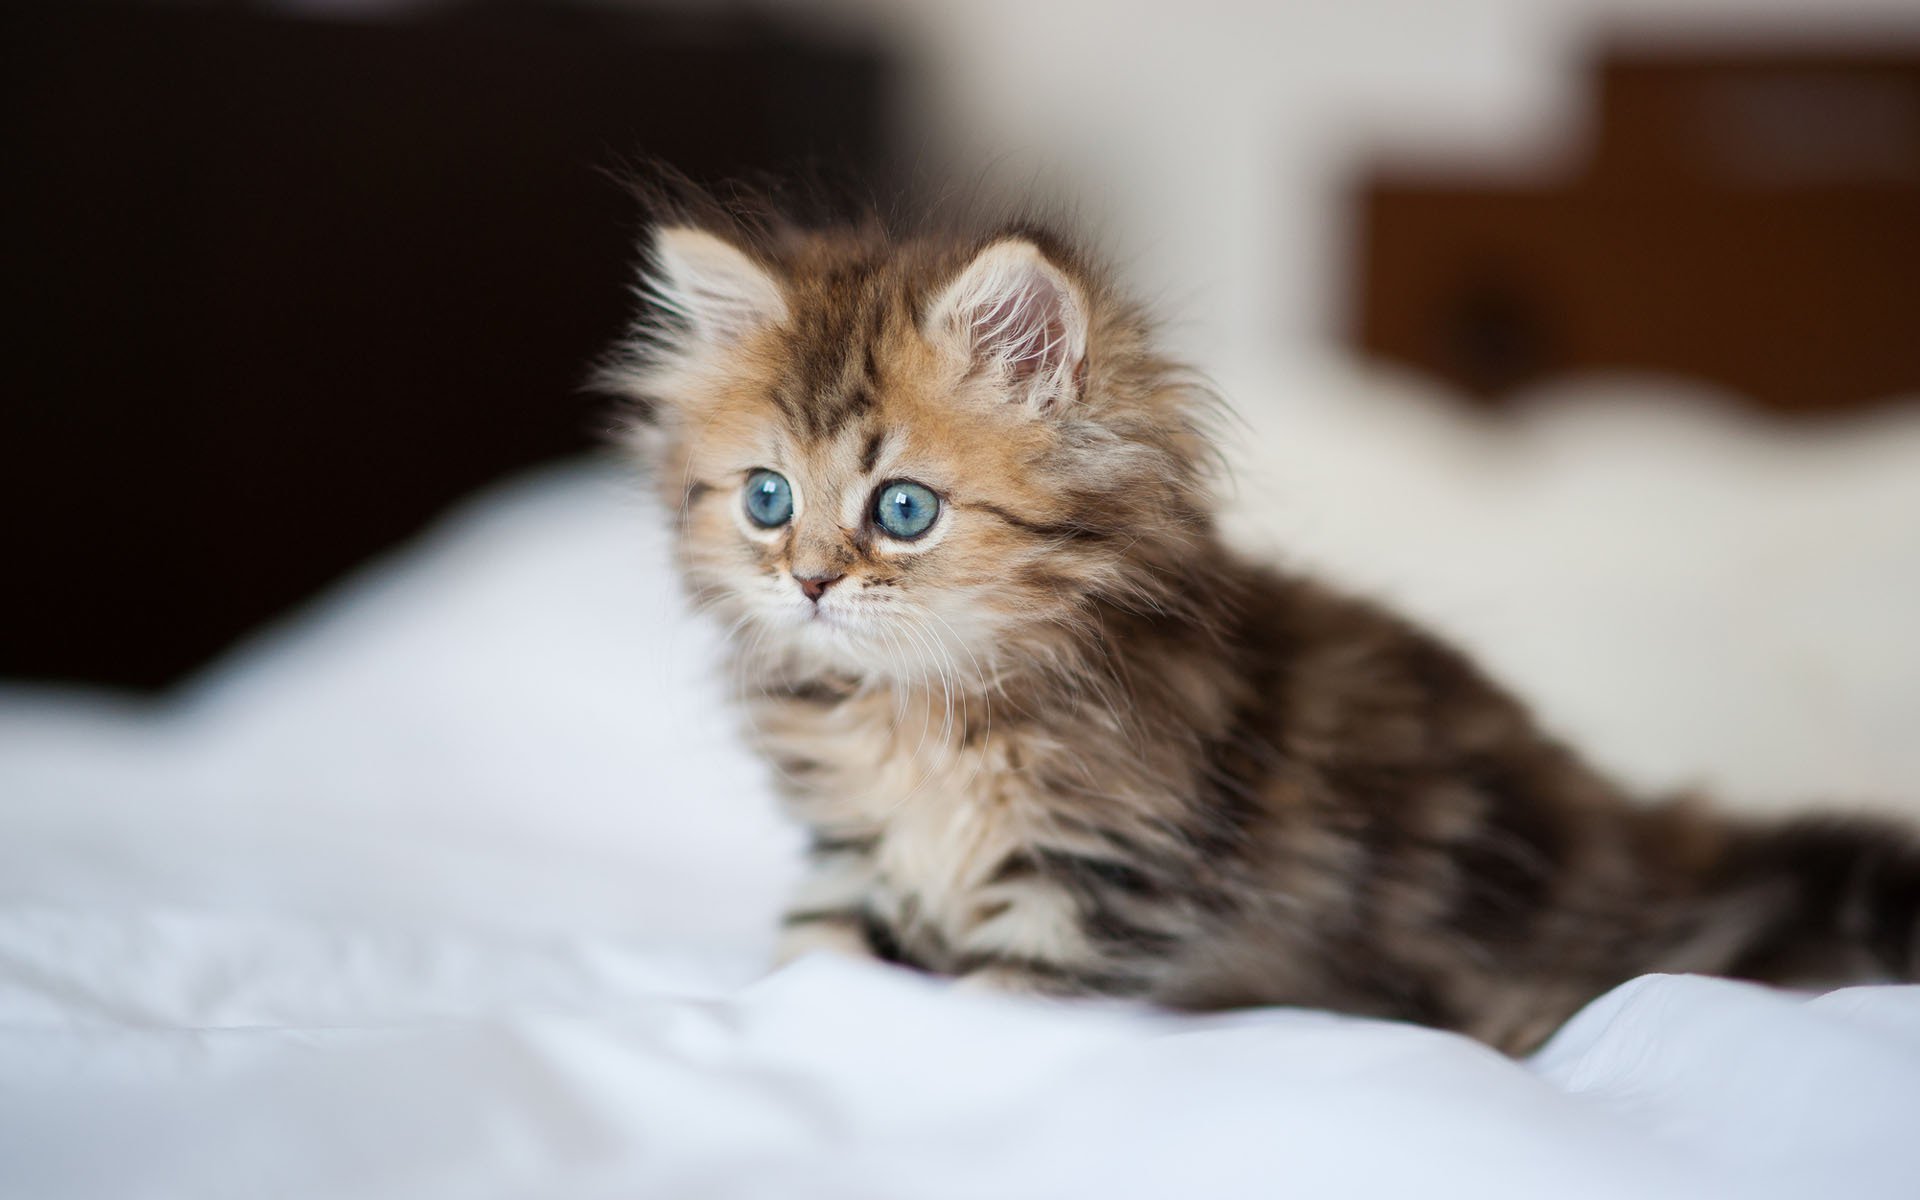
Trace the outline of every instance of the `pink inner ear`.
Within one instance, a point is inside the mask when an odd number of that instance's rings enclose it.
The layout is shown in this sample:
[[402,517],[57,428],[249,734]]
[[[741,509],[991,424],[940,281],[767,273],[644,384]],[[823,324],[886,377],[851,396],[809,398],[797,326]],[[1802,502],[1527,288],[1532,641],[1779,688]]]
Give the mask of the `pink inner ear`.
[[993,298],[978,311],[975,319],[976,343],[984,355],[1002,360],[1014,380],[1025,383],[1042,374],[1058,372],[1065,364],[1070,351],[1066,297],[1044,274],[1032,273],[1021,280],[1020,286]]

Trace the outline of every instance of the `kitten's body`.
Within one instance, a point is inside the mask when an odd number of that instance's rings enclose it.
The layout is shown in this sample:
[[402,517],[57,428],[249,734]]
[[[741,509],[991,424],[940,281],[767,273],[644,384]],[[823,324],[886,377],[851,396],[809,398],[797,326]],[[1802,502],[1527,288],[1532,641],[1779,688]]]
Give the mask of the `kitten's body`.
[[[1901,837],[1860,825],[1746,828],[1683,806],[1637,807],[1532,724],[1526,710],[1434,638],[1373,607],[1235,558],[1213,532],[1197,394],[1149,345],[1143,321],[1067,251],[1025,235],[901,241],[876,233],[812,234],[731,227],[661,231],[650,282],[667,315],[608,376],[648,406],[643,439],[681,524],[681,559],[693,595],[729,620],[753,738],[813,835],[813,870],[787,917],[789,954],[825,945],[1021,990],[1139,997],[1180,1008],[1290,1002],[1421,1020],[1522,1050],[1605,987],[1648,970],[1778,975],[1823,949],[1848,952],[1842,972],[1914,973],[1920,858]],[[892,479],[927,485],[941,500],[933,528],[904,540],[875,525],[878,486]],[[768,528],[741,513],[742,479],[771,470],[793,488],[789,519]]]

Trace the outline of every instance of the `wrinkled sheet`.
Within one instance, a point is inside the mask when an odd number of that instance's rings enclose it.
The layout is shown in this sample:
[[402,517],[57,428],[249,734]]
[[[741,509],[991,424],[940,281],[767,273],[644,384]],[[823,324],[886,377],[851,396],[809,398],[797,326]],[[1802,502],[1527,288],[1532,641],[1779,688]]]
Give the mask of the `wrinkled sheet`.
[[[711,634],[685,617],[668,572],[656,514],[606,470],[574,467],[509,486],[234,655],[162,705],[21,686],[0,690],[0,1197],[379,1197],[1579,1196],[1920,1196],[1920,988],[1868,987],[1811,997],[1691,977],[1638,979],[1592,1004],[1530,1062],[1511,1062],[1458,1037],[1395,1024],[1283,1009],[1204,1018],[990,997],[879,966],[816,957],[769,976],[762,968],[799,839],[775,814],[760,769],[741,753],[713,671]],[[1909,639],[1877,658],[1853,697],[1910,702]],[[1825,511],[1872,507],[1906,484],[1861,459]],[[1611,655],[1601,596],[1586,648],[1597,680]],[[1869,762],[1894,779],[1907,769],[1897,746]],[[1635,759],[1631,736],[1600,730],[1616,759]],[[1735,757],[1702,725],[1707,756]]]
[[0,1192],[10,1196],[552,1197],[573,1196],[977,1197],[982,1196],[1912,1196],[1920,1193],[1920,988],[1859,988],[1808,1000],[1717,980],[1648,977],[1590,1006],[1530,1064],[1517,1064],[1457,1037],[1402,1025],[1283,1010],[1192,1020],[1096,1005],[1017,1003],[823,955],[743,986],[619,938],[517,940],[398,936],[288,922],[155,913],[130,919],[13,912],[0,925]]

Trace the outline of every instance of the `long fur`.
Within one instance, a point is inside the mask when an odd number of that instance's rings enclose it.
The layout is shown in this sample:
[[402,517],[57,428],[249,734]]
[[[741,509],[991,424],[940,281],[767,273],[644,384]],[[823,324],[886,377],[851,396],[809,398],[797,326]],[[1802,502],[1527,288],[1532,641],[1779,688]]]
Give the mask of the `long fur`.
[[[1914,976],[1920,855],[1903,829],[1833,819],[1766,827],[1730,821],[1691,801],[1637,803],[1536,727],[1527,710],[1453,649],[1388,612],[1230,553],[1213,527],[1211,399],[1188,372],[1156,354],[1147,320],[1068,240],[1021,223],[914,233],[878,220],[822,230],[680,188],[652,230],[641,318],[600,379],[634,404],[632,441],[678,523],[680,564],[690,597],[724,624],[750,736],[813,837],[810,874],[787,917],[787,954],[825,946],[1024,991],[1137,997],[1185,1009],[1287,1002],[1393,1016],[1461,1030],[1512,1052],[1530,1048],[1600,990],[1645,971]],[[676,239],[716,237],[768,283],[784,301],[761,325],[707,339],[662,265]],[[934,488],[942,514],[924,539],[892,540],[872,523],[875,488],[905,478]],[[792,481],[796,517],[777,530],[757,529],[741,512],[744,480],[764,468]],[[1053,292],[1014,272],[973,268],[1027,256],[1066,282]],[[830,580],[816,604],[797,583]],[[957,305],[980,320],[941,319]]]

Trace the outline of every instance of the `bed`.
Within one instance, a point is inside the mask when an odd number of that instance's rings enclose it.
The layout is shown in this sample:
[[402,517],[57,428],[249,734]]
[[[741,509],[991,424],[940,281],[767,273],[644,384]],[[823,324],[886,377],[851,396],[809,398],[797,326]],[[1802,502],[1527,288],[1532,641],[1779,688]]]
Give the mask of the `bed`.
[[[686,617],[671,581],[659,516],[614,463],[569,462],[502,485],[157,701],[23,684],[0,690],[0,1196],[552,1197],[1407,1196],[1920,1196],[1920,988],[1870,985],[1814,996],[1694,977],[1643,977],[1595,1001],[1531,1059],[1512,1062],[1459,1037],[1409,1026],[1285,1008],[1202,1018],[975,994],[889,967],[818,957],[769,974],[763,965],[799,839],[778,817],[760,769],[736,747],[707,629]],[[1253,427],[1232,488],[1235,533],[1403,604],[1475,646],[1608,766],[1647,786],[1694,780],[1761,809],[1810,792],[1895,807],[1920,791],[1920,665],[1910,623],[1920,570],[1920,412],[1895,406],[1869,425],[1790,436],[1700,397],[1609,383],[1605,405],[1568,388],[1494,428],[1408,382],[1327,363],[1223,371]]]

